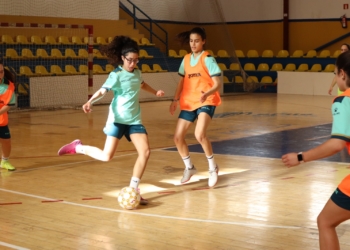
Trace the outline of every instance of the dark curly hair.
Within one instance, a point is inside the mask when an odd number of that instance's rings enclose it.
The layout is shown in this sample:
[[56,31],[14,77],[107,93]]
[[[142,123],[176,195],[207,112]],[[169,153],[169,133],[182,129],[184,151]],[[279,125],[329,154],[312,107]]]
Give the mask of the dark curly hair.
[[15,83],[15,78],[14,74],[13,74],[7,69],[6,69],[4,64],[2,60],[0,58],[0,65],[3,65],[4,69],[4,78],[13,83]]
[[122,62],[122,56],[126,56],[129,52],[135,53],[139,53],[139,47],[136,41],[132,40],[130,37],[124,36],[116,36],[108,45],[104,45],[100,47],[101,52],[109,58],[109,62],[114,65],[116,65],[121,62]]
[[183,32],[177,35],[175,39],[175,40],[179,41],[181,45],[188,43],[189,43],[190,35],[193,34],[197,34],[201,36],[202,40],[205,40],[206,38],[206,33],[204,28],[198,27],[196,27],[192,29],[193,30]]

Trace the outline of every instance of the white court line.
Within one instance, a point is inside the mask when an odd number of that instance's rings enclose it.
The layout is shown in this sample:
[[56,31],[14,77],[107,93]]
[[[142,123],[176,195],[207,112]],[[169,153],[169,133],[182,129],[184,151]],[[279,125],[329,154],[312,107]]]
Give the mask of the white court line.
[[31,249],[21,247],[14,245],[3,242],[0,241],[0,245],[10,248],[12,248],[18,250],[29,250]]
[[[129,211],[116,209],[101,207],[88,205],[65,201],[60,202],[69,205],[78,206],[86,208],[102,210],[111,212],[131,214],[148,217],[153,217],[157,218],[170,219],[184,221],[188,221],[206,223],[223,224],[232,225],[236,225],[250,227],[259,227],[272,228],[293,229],[299,229],[302,227],[294,226],[290,226],[270,225],[262,224],[248,223],[234,222],[226,221],[212,220],[200,219],[180,217],[160,215],[156,214],[147,214],[139,212],[133,211]],[[39,196],[11,190],[4,189],[0,188],[0,191],[12,193],[25,196],[39,199],[44,200],[57,200],[57,199]]]

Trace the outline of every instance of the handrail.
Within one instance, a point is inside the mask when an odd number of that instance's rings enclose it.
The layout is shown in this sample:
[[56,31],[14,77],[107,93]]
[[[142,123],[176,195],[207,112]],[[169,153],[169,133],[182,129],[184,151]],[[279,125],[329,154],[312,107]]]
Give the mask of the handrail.
[[320,46],[314,49],[317,51],[319,51],[326,48],[331,45],[344,39],[350,36],[350,32],[348,33],[347,33],[331,41]]
[[[150,32],[150,41],[152,44],[153,40],[153,36],[157,38],[165,45],[166,49],[166,53],[168,53],[168,34],[166,30],[164,29],[157,23],[152,19],[144,12],[142,10],[129,0],[126,0],[133,6],[133,10],[132,12],[120,1],[119,0],[120,6],[121,8],[131,16],[133,17],[134,21],[134,27],[136,30],[136,22],[137,22],[148,31]],[[136,13],[137,10],[145,16],[149,20],[150,24],[150,28],[149,28],[141,22],[141,19],[137,18]],[[163,31],[165,35],[165,41],[152,31],[152,24],[156,25],[159,29]]]

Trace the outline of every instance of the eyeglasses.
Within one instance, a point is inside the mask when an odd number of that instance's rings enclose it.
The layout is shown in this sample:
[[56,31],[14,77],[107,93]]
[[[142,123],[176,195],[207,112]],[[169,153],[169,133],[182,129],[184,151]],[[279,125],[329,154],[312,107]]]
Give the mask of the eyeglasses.
[[127,61],[129,63],[135,63],[135,64],[139,62],[139,61],[138,57],[137,59],[133,59],[125,57],[124,57]]

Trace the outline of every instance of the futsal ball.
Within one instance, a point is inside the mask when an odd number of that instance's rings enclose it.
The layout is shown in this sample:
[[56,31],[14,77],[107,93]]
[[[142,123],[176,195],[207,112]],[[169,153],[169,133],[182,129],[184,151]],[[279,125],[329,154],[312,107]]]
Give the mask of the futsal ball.
[[124,187],[120,192],[118,196],[118,201],[121,207],[129,210],[134,209],[139,205],[141,198],[140,194],[137,191],[137,190],[132,187]]

